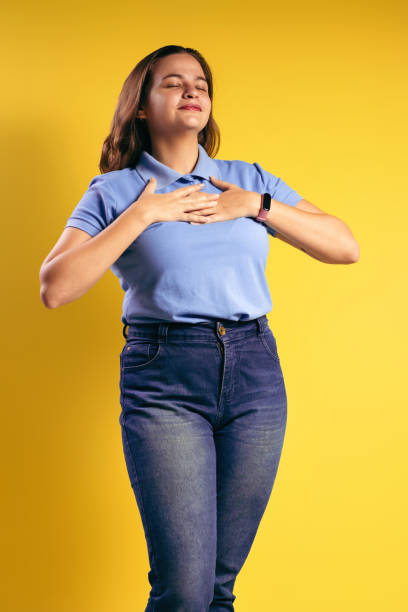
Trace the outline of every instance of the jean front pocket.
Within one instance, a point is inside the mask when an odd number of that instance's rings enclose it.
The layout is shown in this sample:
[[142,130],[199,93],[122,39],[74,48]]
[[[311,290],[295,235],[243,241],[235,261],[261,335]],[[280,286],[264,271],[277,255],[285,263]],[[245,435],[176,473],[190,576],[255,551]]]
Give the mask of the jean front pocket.
[[146,367],[155,361],[159,355],[161,346],[159,340],[148,340],[143,338],[141,339],[132,339],[127,341],[120,355],[120,363],[122,371],[127,371]]
[[270,328],[267,328],[259,335],[263,345],[268,353],[280,364],[280,359],[278,353],[276,340],[273,333]]

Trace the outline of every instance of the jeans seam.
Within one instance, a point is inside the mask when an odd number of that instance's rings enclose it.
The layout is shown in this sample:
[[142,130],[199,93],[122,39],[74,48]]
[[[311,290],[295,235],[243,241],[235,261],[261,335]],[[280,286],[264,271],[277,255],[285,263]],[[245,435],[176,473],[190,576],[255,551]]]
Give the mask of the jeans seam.
[[265,336],[265,332],[263,332],[259,334],[259,335],[261,339],[262,343],[267,351],[271,356],[277,363],[281,363],[280,362],[279,356],[273,353],[270,348],[266,341]]
[[265,338],[266,332],[262,331],[259,335],[264,346],[281,370],[281,384],[280,382],[281,402],[281,430],[283,430],[284,416],[284,406],[283,401],[287,404],[287,400],[285,383],[280,360],[279,356],[274,354],[271,350]]
[[[156,564],[156,559],[152,543],[152,540],[148,523],[147,516],[145,512],[142,496],[142,491],[139,482],[137,474],[136,466],[130,446],[127,434],[126,423],[126,414],[124,414],[124,421],[123,425],[126,443],[127,448],[133,470],[136,485],[139,493],[139,497],[141,506],[141,512],[146,526],[147,536],[149,541],[152,554],[152,562],[153,568],[156,574],[157,580],[160,583],[159,573]],[[152,612],[154,612],[155,605],[152,600]]]
[[[161,350],[161,344],[162,343],[158,342],[158,347],[156,353],[147,361],[143,363],[136,365],[132,366],[128,366],[124,365],[125,361],[124,357],[128,356],[125,350],[128,346],[133,346],[130,344],[125,346],[123,350],[123,366],[122,366],[125,371],[132,369],[144,368],[154,362],[157,358],[158,357]],[[145,343],[149,346],[147,352],[149,358],[150,348],[155,343],[149,342],[151,343]]]

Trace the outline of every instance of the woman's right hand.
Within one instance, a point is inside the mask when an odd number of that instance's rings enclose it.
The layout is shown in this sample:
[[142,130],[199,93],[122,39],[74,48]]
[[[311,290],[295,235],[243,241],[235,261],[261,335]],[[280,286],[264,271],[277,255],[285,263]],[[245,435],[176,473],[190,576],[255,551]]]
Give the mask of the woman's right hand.
[[185,221],[197,224],[206,223],[207,219],[206,215],[213,211],[218,202],[219,193],[210,193],[199,191],[203,187],[203,183],[201,183],[179,188],[169,193],[159,194],[154,193],[156,188],[156,179],[152,177],[141,194],[134,204],[138,206],[138,210],[143,207],[146,219],[149,224],[156,222],[169,221]]

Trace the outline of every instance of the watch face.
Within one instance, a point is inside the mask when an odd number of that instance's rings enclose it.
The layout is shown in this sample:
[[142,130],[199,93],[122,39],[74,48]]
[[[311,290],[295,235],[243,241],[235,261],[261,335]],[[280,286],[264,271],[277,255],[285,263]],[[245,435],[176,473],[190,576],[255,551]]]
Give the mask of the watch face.
[[263,193],[263,209],[268,211],[270,210],[271,202],[271,196],[269,193],[265,193],[264,195]]

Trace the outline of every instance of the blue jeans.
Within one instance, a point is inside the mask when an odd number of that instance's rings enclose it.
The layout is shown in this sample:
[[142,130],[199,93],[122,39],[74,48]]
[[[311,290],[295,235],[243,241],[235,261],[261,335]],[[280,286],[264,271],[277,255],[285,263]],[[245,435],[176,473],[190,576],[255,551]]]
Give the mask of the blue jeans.
[[265,315],[250,321],[221,320],[195,324],[168,322],[129,325],[127,337],[123,326],[126,342],[120,355],[120,399],[122,410],[119,418],[126,466],[143,524],[150,565],[148,578],[151,588],[145,612],[230,612],[234,610],[234,582],[248,555],[273,487],[282,450],[287,418],[287,397],[275,338]]

